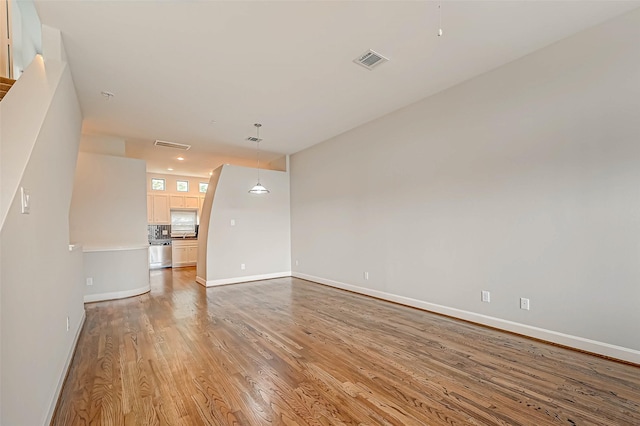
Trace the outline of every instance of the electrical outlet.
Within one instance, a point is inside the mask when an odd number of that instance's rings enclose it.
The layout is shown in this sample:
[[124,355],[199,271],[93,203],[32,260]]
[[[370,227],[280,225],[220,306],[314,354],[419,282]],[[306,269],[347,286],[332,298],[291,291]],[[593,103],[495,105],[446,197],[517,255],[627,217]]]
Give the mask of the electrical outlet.
[[231,219],[230,222],[230,226],[235,226],[236,224],[235,219]]
[[167,236],[168,234],[168,230],[162,230],[162,234],[163,236]]
[[295,260],[295,266],[298,266],[299,264],[299,260]]
[[520,309],[526,310],[530,310],[530,302],[528,298],[520,298]]
[[245,270],[245,264],[244,263],[240,265],[240,269],[243,270]]
[[364,274],[363,275],[365,280],[369,280],[369,274],[368,272],[364,272]]
[[482,302],[486,302],[489,303],[490,301],[490,292],[488,291],[482,291],[481,294],[481,298]]
[[93,284],[93,278],[91,277],[87,277],[86,280],[86,285],[88,286],[92,286]]

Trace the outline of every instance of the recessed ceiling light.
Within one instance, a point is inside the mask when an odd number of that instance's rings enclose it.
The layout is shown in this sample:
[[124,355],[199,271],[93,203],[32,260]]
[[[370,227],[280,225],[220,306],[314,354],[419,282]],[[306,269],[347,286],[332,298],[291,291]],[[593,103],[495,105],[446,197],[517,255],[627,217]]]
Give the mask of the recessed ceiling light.
[[212,176],[213,172],[209,172],[209,175]]
[[177,157],[177,160],[182,161],[185,159],[182,157]]
[[171,168],[166,169],[169,171],[173,171],[175,169]]
[[114,93],[107,91],[101,91],[101,95],[109,100],[115,96]]

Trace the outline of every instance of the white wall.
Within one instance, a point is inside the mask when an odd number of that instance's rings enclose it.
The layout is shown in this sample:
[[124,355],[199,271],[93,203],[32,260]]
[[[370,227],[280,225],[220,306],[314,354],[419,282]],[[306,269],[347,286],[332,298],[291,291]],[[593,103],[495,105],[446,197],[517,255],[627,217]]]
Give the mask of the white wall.
[[150,291],[149,270],[149,245],[145,244],[137,247],[131,246],[124,248],[91,248],[83,250],[84,279],[90,278],[93,285],[85,287],[84,298],[84,303],[125,298],[142,294]]
[[148,245],[146,201],[146,166],[143,160],[81,152],[78,156],[78,161],[74,185],[72,205],[70,216],[70,234],[72,242],[81,244],[86,247],[114,247]]
[[[50,61],[46,66],[43,58],[39,55],[26,70],[20,79],[16,82],[0,104],[3,120],[0,132],[3,143],[0,147],[0,168],[2,184],[2,191],[0,195],[0,225],[4,224],[5,216],[18,188],[18,184],[38,136],[41,124],[49,110],[51,98],[57,85],[50,83],[59,81],[64,68],[62,62]],[[23,102],[27,98],[31,102]]]
[[83,133],[81,137],[80,146],[80,151],[89,153],[109,155],[114,156],[125,157],[125,141],[124,139],[108,135],[98,134]]
[[[68,220],[72,186],[82,118],[70,72],[63,62],[36,60],[17,83],[12,97],[2,101],[2,164],[9,164],[18,174],[13,176],[10,182],[2,181],[2,196],[10,194],[5,219],[0,232],[1,320],[1,363],[0,368],[1,410],[0,425],[48,425],[84,318],[82,295],[82,257],[79,251],[69,251],[69,233]],[[20,201],[14,190],[14,184],[28,189],[31,195],[31,211],[28,215],[20,213]]]
[[[292,156],[292,258],[296,275],[616,357],[640,363],[640,265],[637,254],[640,237],[640,119],[640,10],[636,10],[446,91]],[[519,297],[530,298],[531,311],[519,310]],[[491,303],[480,302],[480,290],[491,290]]]
[[[289,275],[291,270],[290,257],[290,229],[289,174],[285,172],[266,170],[261,171],[261,183],[270,190],[270,194],[261,195],[249,194],[248,190],[255,185],[257,177],[257,169],[223,165],[212,199],[208,192],[203,209],[203,223],[206,219],[206,212],[211,201],[211,211],[205,234],[201,223],[199,239],[207,237],[206,260],[206,277],[200,275],[202,268],[198,269],[198,281],[209,286]],[[231,225],[231,220],[235,220],[235,226]],[[241,270],[241,264],[245,264],[245,269]]]
[[92,285],[85,285],[85,302],[113,299],[132,296],[149,291],[149,280],[146,190],[146,163],[141,160],[114,156],[80,152],[75,175],[71,208],[69,217],[70,227],[70,237],[73,243],[82,245],[84,253],[84,279],[91,278]]

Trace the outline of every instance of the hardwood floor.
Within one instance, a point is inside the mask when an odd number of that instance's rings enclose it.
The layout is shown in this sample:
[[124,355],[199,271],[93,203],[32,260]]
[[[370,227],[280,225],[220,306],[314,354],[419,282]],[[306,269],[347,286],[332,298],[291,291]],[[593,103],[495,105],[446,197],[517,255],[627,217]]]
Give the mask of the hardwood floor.
[[397,425],[640,425],[640,369],[409,308],[290,278],[208,288],[196,284],[194,268],[152,271],[152,293],[124,300],[86,305],[87,319],[52,425],[331,425],[340,424]]

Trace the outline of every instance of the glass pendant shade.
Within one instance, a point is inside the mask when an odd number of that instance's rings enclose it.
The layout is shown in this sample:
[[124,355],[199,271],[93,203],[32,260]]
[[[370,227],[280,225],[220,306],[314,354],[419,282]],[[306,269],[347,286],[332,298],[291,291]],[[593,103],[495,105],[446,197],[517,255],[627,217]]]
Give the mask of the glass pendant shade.
[[249,193],[256,194],[265,194],[271,192],[268,190],[258,182],[255,186],[248,191]]

